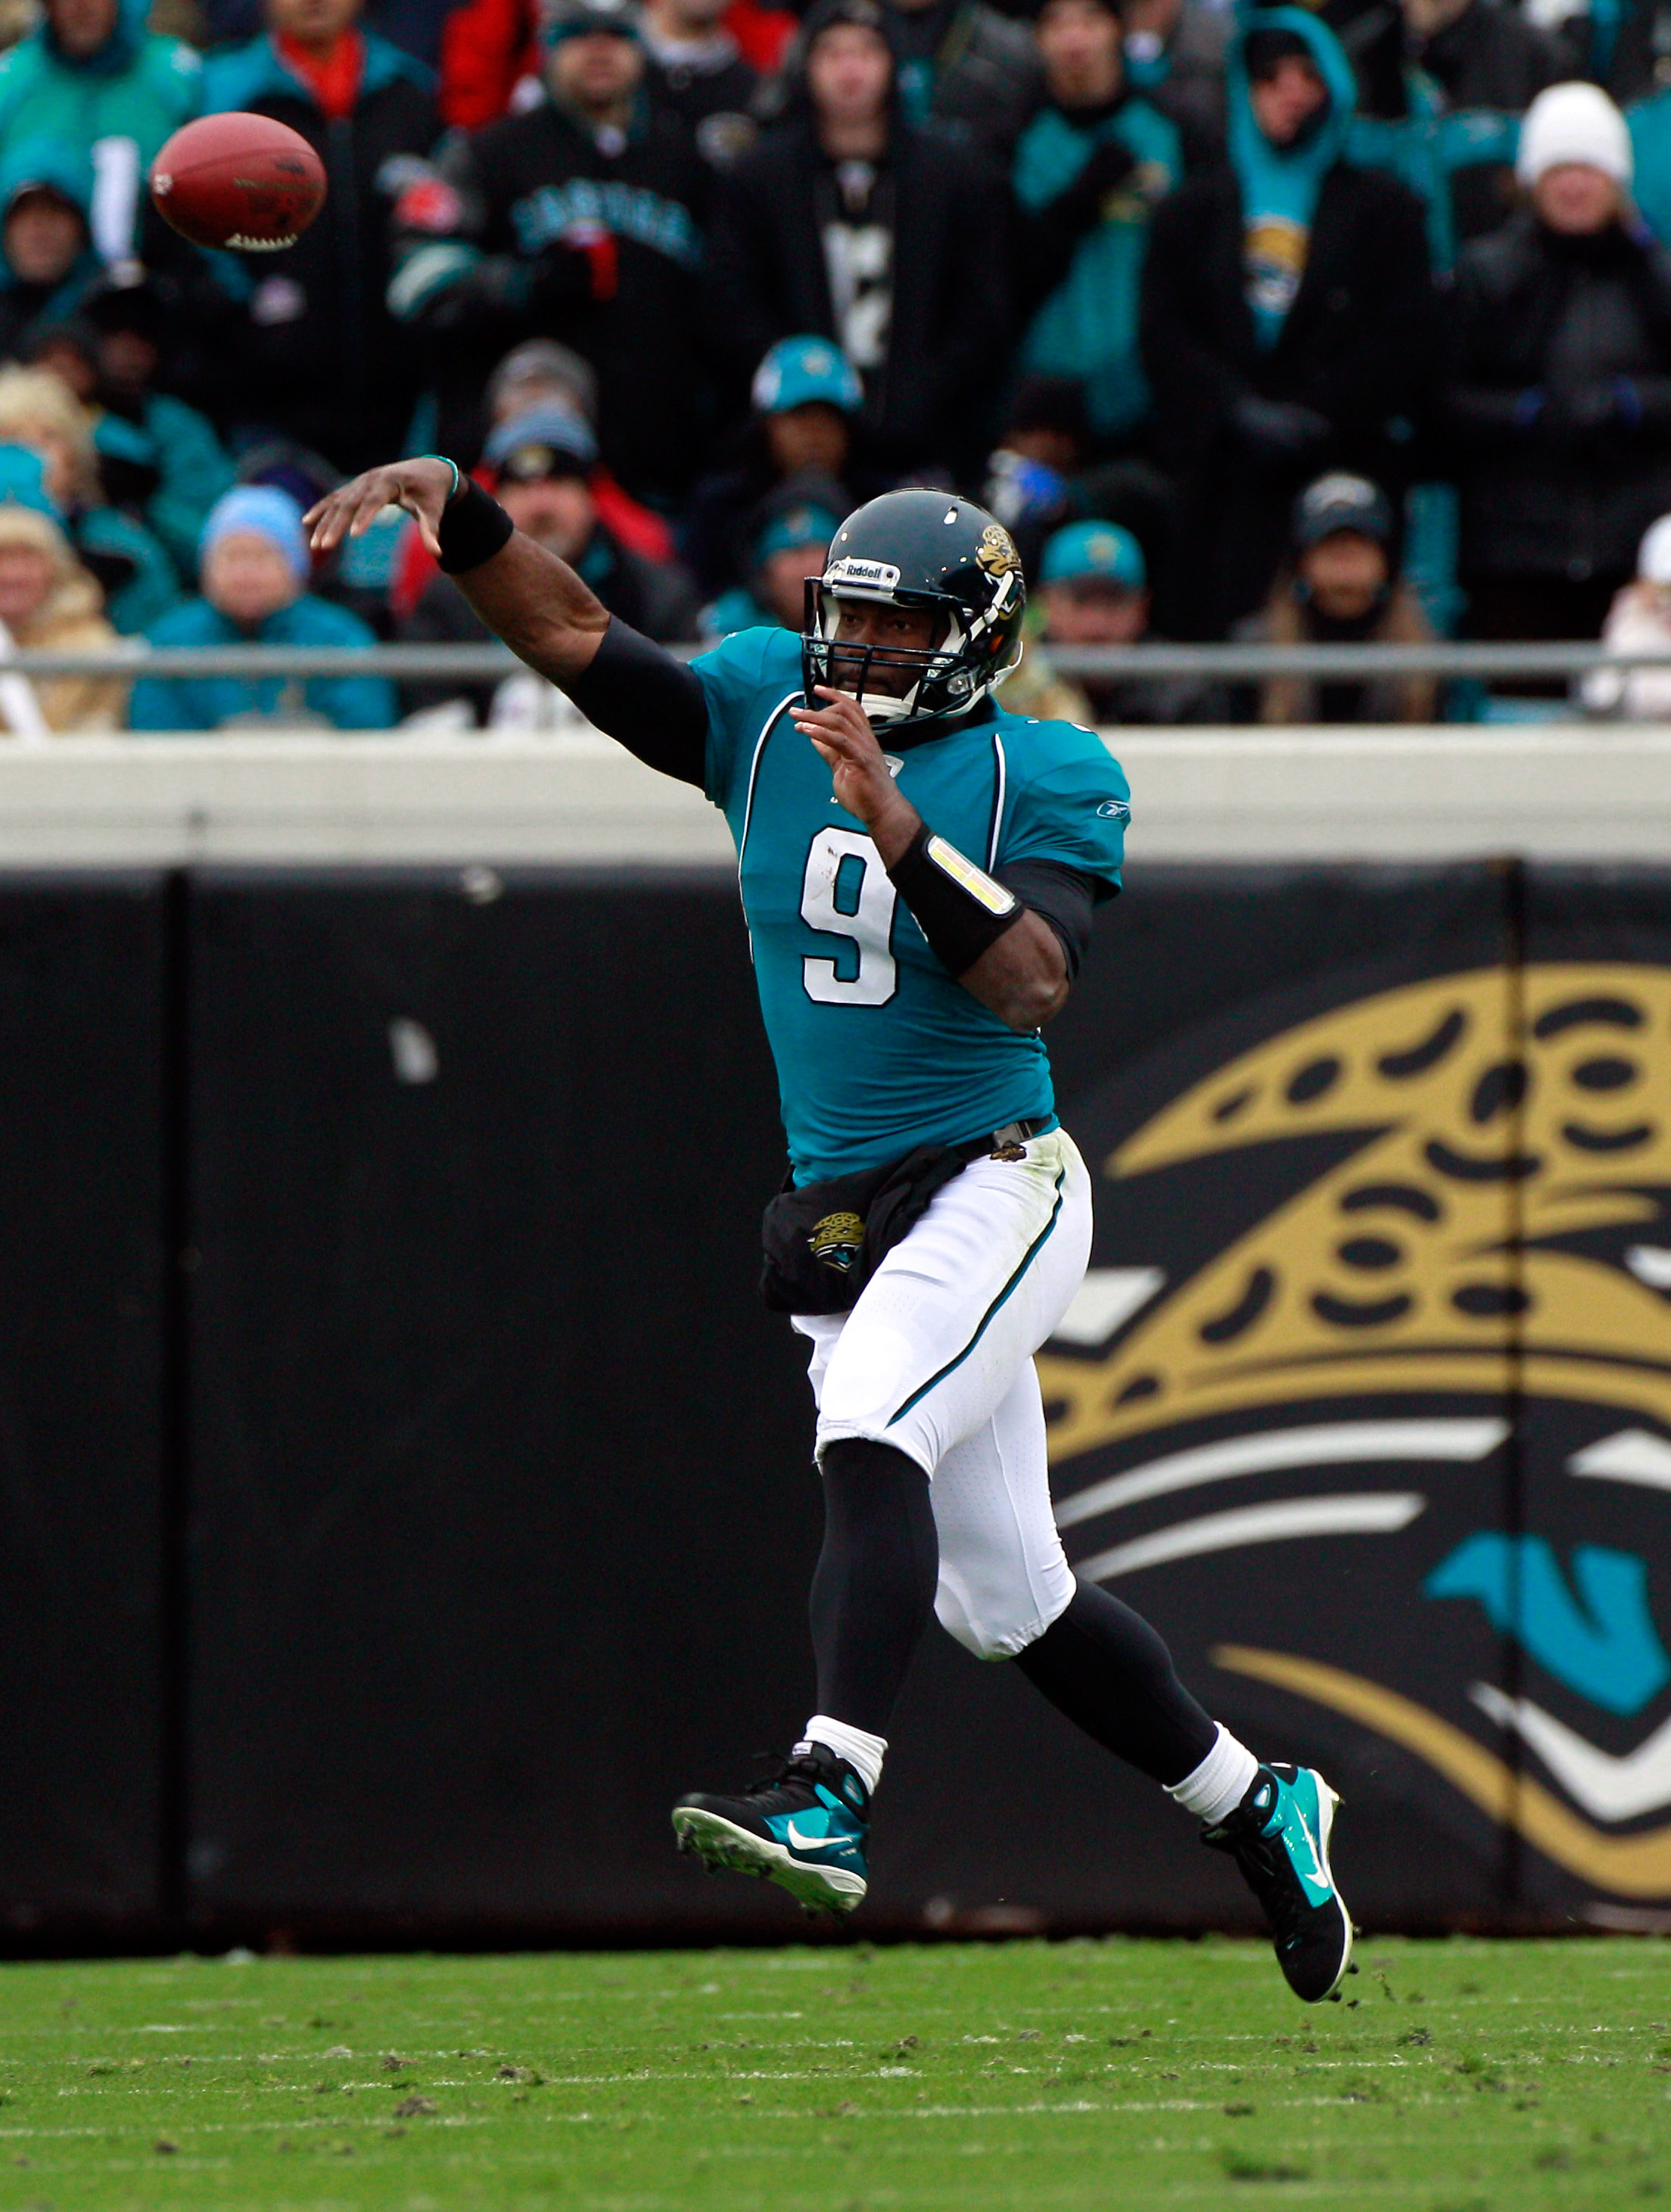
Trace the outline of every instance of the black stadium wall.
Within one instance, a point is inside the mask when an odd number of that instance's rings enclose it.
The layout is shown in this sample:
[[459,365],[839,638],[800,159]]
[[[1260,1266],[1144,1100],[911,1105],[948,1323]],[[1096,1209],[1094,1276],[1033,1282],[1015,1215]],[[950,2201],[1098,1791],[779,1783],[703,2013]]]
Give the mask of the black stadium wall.
[[[782,1171],[774,1092],[730,878],[717,872],[406,871],[14,877],[0,884],[0,1942],[761,1939],[804,1928],[778,1893],[702,1879],[672,1852],[668,1805],[791,1739],[812,1702],[803,1600],[819,1529],[797,1340],[755,1301],[757,1214]],[[1098,1234],[1087,1287],[1040,1362],[1069,1556],[1157,1621],[1208,1705],[1270,1754],[1315,1758],[1343,1792],[1339,1869],[1361,1919],[1415,1927],[1671,1923],[1671,872],[1516,866],[1138,869],[1052,1037],[1062,1109],[1097,1179]],[[1115,1771],[1013,1675],[935,1638],[907,1691],[877,1812],[870,1933],[1246,1924],[1236,1878],[1151,1786]]]

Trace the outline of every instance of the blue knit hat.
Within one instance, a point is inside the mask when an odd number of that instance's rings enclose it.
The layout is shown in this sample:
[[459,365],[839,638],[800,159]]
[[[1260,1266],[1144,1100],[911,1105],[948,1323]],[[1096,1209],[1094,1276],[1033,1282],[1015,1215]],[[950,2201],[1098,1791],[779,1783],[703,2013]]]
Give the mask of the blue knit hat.
[[1109,582],[1132,591],[1141,590],[1147,583],[1147,567],[1141,545],[1132,533],[1118,525],[1097,520],[1070,524],[1053,533],[1044,548],[1038,575],[1041,586],[1093,580]]
[[752,405],[758,413],[778,413],[814,402],[823,402],[849,414],[857,413],[863,404],[863,393],[857,374],[840,349],[826,337],[799,335],[780,340],[766,352],[755,374],[751,392]]
[[232,533],[250,532],[266,538],[281,550],[298,582],[306,583],[311,573],[312,562],[299,504],[286,493],[271,485],[239,485],[227,492],[213,507],[203,526],[198,546],[199,560],[204,559],[221,539]]

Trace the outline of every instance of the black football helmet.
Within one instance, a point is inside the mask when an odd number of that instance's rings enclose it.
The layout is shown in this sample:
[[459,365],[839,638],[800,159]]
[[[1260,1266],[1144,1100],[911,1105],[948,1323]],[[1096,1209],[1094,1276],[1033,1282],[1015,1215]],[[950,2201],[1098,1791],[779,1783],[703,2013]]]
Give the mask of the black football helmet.
[[[821,684],[853,692],[872,724],[937,720],[966,713],[993,689],[1020,660],[1026,592],[1020,560],[1008,531],[981,507],[945,491],[908,488],[884,494],[859,508],[842,525],[831,546],[823,575],[808,579],[802,643],[802,681],[808,702],[817,705],[814,687]],[[838,641],[836,632],[843,599],[932,610],[941,619],[930,647],[917,650]],[[869,678],[880,668],[910,672],[913,679],[899,695],[872,689]]]

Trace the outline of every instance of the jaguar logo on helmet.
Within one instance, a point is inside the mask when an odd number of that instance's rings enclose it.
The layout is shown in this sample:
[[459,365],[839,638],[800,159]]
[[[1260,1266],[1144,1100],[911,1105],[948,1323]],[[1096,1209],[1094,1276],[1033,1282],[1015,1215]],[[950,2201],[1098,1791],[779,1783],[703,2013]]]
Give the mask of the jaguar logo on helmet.
[[976,557],[979,566],[990,575],[998,576],[1021,570],[1020,556],[1008,532],[994,521],[984,529]]

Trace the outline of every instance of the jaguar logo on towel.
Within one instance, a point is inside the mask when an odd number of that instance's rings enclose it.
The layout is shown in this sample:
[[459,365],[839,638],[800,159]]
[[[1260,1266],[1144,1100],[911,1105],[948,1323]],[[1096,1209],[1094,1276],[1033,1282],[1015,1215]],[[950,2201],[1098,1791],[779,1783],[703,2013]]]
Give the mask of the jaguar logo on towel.
[[849,1273],[860,1255],[865,1225],[861,1217],[851,1212],[839,1212],[820,1218],[807,1241],[815,1260],[843,1274]]
[[1069,1121],[1098,1173],[1098,1246],[1085,1287],[1038,1365],[1050,1419],[1060,1520],[1078,1568],[1168,1620],[1172,1600],[1202,1623],[1198,1648],[1223,1672],[1416,1762],[1430,1787],[1516,1831],[1549,1868],[1613,1900],[1671,1900],[1671,968],[1581,963],[1460,972],[1359,998],[1226,1055],[1206,1077],[1199,1033],[1172,1054],[1192,1071],[1170,1094],[1161,1059]]

